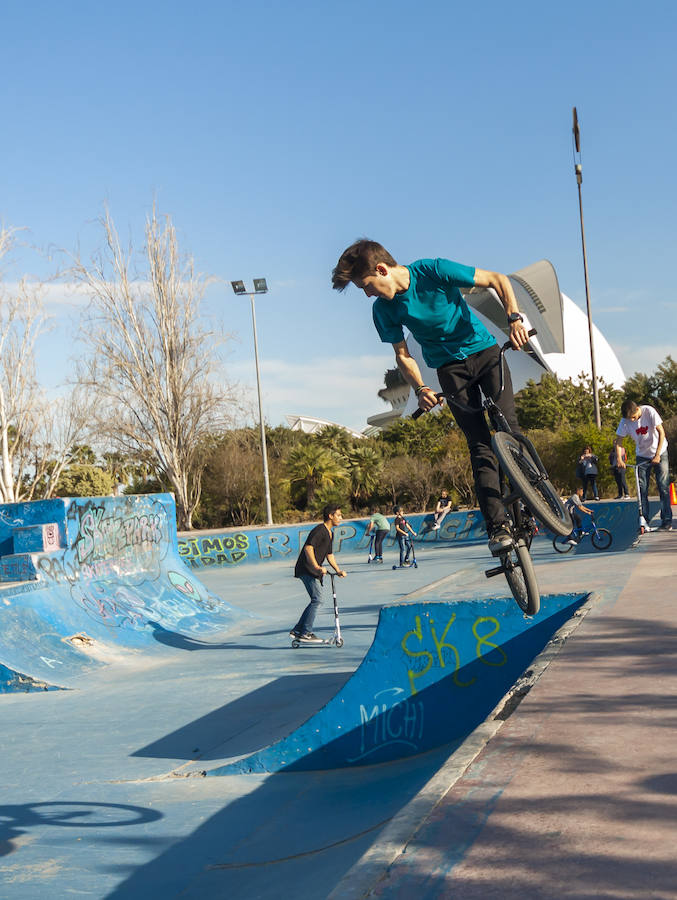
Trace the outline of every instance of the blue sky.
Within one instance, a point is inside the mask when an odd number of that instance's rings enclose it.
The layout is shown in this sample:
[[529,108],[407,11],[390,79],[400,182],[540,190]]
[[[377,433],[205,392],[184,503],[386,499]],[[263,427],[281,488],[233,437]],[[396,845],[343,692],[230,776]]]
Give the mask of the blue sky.
[[[153,201],[174,219],[183,249],[193,254],[198,269],[215,277],[204,310],[235,337],[228,345],[226,368],[230,379],[254,385],[250,305],[230,292],[229,280],[266,276],[272,290],[256,302],[265,410],[272,425],[291,412],[320,416],[361,429],[368,415],[386,409],[376,395],[393,354],[372,329],[369,302],[355,290],[335,294],[328,279],[339,254],[356,236],[380,239],[401,262],[436,255],[509,273],[545,257],[554,263],[562,290],[583,307],[585,298],[571,136],[571,107],[577,105],[582,134],[583,194],[593,316],[627,372],[653,371],[669,352],[676,355],[677,305],[671,277],[675,252],[676,6],[671,2],[560,4],[536,2],[457,4],[438,2],[250,2],[18,2],[7,0],[0,13],[3,185],[0,216],[5,225],[25,226],[14,272],[46,276],[62,259],[47,259],[33,248],[92,251],[102,240],[94,222],[107,202],[120,231],[141,248],[143,221]],[[72,308],[54,303],[57,327],[40,345],[40,376],[46,384],[55,384],[71,368],[63,348],[72,346]]]

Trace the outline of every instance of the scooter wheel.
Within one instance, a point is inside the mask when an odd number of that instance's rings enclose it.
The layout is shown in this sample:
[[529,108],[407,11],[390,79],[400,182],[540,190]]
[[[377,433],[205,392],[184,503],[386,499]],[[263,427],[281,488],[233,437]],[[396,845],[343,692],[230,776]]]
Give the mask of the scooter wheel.
[[414,568],[417,568],[417,563],[415,563],[413,564]]
[[293,649],[298,649],[300,645],[299,641],[297,640],[292,640],[292,644],[291,645]]
[[343,646],[344,642],[342,638],[338,638],[336,641],[336,646],[340,648],[341,647]]
[[397,568],[396,564],[395,566],[394,564],[392,567],[392,570],[396,570]]

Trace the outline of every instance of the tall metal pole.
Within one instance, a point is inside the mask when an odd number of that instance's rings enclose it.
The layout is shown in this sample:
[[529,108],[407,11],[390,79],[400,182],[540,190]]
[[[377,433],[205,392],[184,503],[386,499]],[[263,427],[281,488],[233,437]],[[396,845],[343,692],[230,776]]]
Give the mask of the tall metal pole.
[[580,151],[580,133],[576,107],[573,107],[573,132],[575,144],[575,166],[575,171],[578,189],[580,221],[585,285],[588,324],[590,351],[594,409],[595,419],[597,428],[601,430],[601,420],[594,348],[593,327],[591,312],[587,259],[582,202],[582,169]]
[[249,293],[251,304],[254,342],[256,374],[259,412],[264,482],[267,522],[268,526],[273,524],[269,479],[264,419],[263,416],[259,365],[257,331],[256,324],[254,293]]

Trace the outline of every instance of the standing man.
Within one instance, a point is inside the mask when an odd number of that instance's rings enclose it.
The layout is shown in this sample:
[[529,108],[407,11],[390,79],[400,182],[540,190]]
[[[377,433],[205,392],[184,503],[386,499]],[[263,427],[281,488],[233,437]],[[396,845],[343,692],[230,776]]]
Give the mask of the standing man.
[[315,527],[308,536],[296,562],[294,576],[302,581],[310,599],[297,624],[290,632],[290,636],[301,643],[324,643],[312,631],[317,611],[322,601],[322,578],[328,571],[323,565],[325,558],[339,577],[345,577],[346,573],[339,567],[332,552],[333,527],[339,525],[342,520],[341,509],[333,504],[323,508],[323,523]]
[[616,464],[619,469],[623,469],[627,466],[621,453],[623,437],[630,436],[636,443],[636,460],[642,515],[648,524],[650,520],[648,494],[650,474],[653,470],[661,502],[661,530],[672,531],[672,512],[669,495],[668,477],[669,477],[667,449],[668,445],[661,417],[655,408],[649,405],[638,406],[633,400],[626,398],[621,407],[622,419],[617,429],[614,444],[616,455]]
[[390,530],[390,524],[387,519],[382,513],[380,508],[374,508],[372,512],[369,524],[364,534],[368,535],[375,530],[374,557],[375,562],[383,562],[383,543]]
[[[344,251],[332,273],[332,288],[342,291],[352,282],[369,297],[374,297],[373,320],[382,341],[393,345],[397,366],[408,384],[414,389],[421,410],[430,410],[439,403],[435,391],[423,383],[419,367],[409,352],[403,330],[406,325],[420,344],[426,364],[436,370],[443,393],[456,394],[465,405],[480,406],[480,393],[478,383],[469,390],[464,386],[470,379],[482,373],[479,383],[487,394],[495,397],[499,387],[498,344],[465,302],[460,288],[477,286],[494,289],[503,304],[510,327],[510,340],[516,350],[528,343],[529,338],[509,278],[499,273],[467,266],[444,259],[421,259],[409,265],[400,265],[381,244],[361,238]],[[513,545],[512,535],[501,498],[497,461],[491,447],[491,435],[483,413],[467,413],[453,407],[453,414],[466,439],[469,448],[478,503],[487,527],[490,552],[497,554]],[[510,373],[506,367],[504,390],[497,402],[514,431],[519,432]]]

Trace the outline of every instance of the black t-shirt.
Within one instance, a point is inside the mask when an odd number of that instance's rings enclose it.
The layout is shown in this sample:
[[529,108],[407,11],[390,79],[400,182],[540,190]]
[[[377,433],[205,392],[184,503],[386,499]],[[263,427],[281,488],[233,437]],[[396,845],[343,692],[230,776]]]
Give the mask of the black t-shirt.
[[443,508],[449,505],[451,501],[452,500],[448,497],[444,497],[440,496],[438,500],[438,504]]
[[296,578],[302,575],[310,575],[314,577],[318,577],[315,572],[310,569],[306,559],[305,547],[309,545],[313,547],[314,552],[317,563],[321,566],[332,549],[332,535],[323,523],[313,529],[308,536],[297,560],[294,574]]

